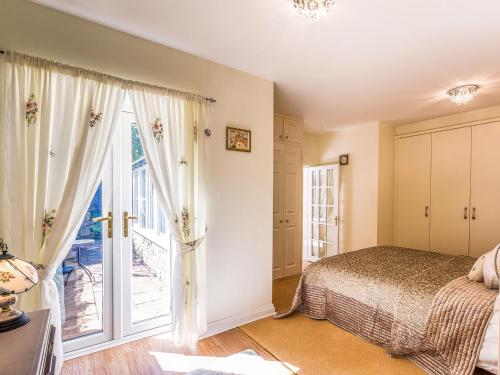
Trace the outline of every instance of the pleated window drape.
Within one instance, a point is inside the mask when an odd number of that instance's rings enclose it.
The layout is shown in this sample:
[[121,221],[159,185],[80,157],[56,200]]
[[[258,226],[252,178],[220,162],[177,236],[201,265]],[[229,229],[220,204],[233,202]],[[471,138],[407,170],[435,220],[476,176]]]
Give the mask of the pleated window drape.
[[130,97],[137,118],[140,138],[143,145],[147,167],[160,203],[166,214],[171,234],[175,244],[172,261],[172,317],[175,342],[180,345],[190,345],[197,341],[198,337],[206,331],[205,274],[205,251],[203,242],[206,230],[205,215],[204,165],[205,153],[205,140],[204,131],[208,114],[208,107],[196,101],[189,101],[144,90],[130,90]]

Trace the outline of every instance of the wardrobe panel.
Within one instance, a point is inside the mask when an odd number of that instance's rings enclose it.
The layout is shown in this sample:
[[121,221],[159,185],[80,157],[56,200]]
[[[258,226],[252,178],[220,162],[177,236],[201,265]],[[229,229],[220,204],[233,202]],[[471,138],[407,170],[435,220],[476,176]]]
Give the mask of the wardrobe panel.
[[284,263],[284,276],[292,275],[301,273],[302,254],[301,241],[302,188],[302,149],[300,145],[285,144],[284,147],[284,195],[284,234],[285,238]]
[[274,140],[277,141],[282,141],[284,136],[283,135],[283,127],[284,121],[283,116],[278,115],[274,115]]
[[399,246],[424,250],[429,250],[429,239],[430,221],[429,217],[430,195],[431,165],[431,134],[422,135],[399,139],[397,146],[397,168],[396,172],[397,180],[396,214],[397,219],[396,226],[396,239],[395,243]]
[[432,133],[431,199],[430,250],[455,255],[468,255],[469,246],[470,190],[471,146],[471,127]]
[[302,122],[300,121],[288,118],[284,118],[283,126],[283,130],[284,140],[287,142],[302,143],[303,139]]
[[273,264],[272,268],[273,272],[273,279],[276,279],[284,277],[284,271],[283,267],[284,259],[283,261],[284,247],[284,230],[282,226],[273,229]]
[[500,122],[499,122],[472,127],[472,157],[471,180],[471,211],[470,238],[470,247],[469,256],[478,257],[491,249],[498,243],[500,243]]
[[274,155],[273,160],[274,164],[273,169],[273,227],[278,227],[283,220],[283,205],[284,185],[283,187],[284,179],[283,167],[284,165],[284,160],[283,144],[279,143],[274,143],[274,149],[273,151]]

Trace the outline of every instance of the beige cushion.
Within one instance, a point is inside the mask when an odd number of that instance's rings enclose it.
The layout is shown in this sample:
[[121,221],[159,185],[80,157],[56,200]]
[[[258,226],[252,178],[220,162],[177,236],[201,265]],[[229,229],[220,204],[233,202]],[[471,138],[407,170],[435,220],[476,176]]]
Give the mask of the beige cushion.
[[[483,274],[484,282],[486,287],[492,289],[499,289],[499,282],[497,274],[498,270],[500,273],[500,243],[495,249],[486,255],[483,266]],[[494,269],[497,268],[497,271]]]
[[479,282],[483,282],[484,278],[483,277],[483,266],[487,255],[493,251],[489,251],[478,258],[476,262],[475,262],[468,275],[468,279],[471,281]]

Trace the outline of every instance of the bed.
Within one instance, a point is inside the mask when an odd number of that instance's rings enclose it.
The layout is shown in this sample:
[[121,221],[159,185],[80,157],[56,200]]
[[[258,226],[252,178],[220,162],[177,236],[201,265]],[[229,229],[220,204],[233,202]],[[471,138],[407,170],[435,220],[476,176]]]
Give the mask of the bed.
[[473,374],[476,365],[490,371],[496,366],[498,346],[492,347],[498,337],[498,314],[492,320],[497,291],[486,288],[483,283],[469,281],[466,276],[476,259],[465,256],[454,256],[411,249],[384,246],[364,249],[324,259],[308,266],[301,278],[290,310],[275,317],[284,318],[297,311],[315,319],[325,319],[369,341],[385,347],[391,356],[411,359],[429,374],[444,375],[456,375]]

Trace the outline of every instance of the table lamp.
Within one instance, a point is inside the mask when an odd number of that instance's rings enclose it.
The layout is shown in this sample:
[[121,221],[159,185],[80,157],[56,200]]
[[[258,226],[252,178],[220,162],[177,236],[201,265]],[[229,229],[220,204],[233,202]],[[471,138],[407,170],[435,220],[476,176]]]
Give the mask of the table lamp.
[[20,294],[26,292],[38,283],[38,275],[36,270],[30,263],[15,257],[8,253],[8,246],[0,238],[0,332],[8,331],[22,326],[30,321],[30,318],[22,311],[14,309],[13,306],[17,300],[16,294]]

